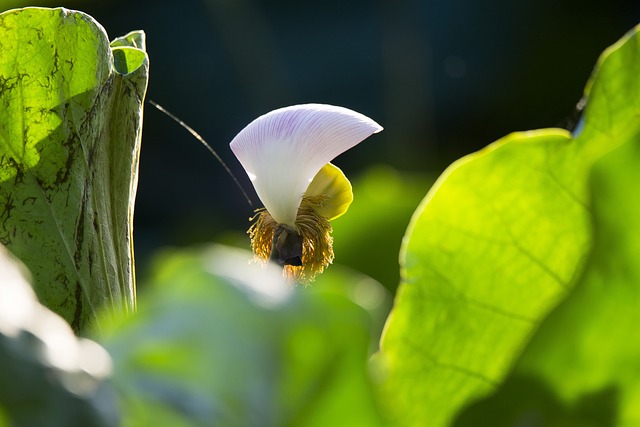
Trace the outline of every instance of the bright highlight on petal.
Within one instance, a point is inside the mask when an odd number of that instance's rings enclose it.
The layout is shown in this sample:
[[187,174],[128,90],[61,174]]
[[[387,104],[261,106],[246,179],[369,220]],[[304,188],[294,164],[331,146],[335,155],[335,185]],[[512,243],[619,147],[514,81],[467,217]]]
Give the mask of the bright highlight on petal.
[[256,119],[241,131],[231,142],[231,148],[245,169],[265,207],[257,211],[249,231],[253,251],[257,258],[265,262],[270,260],[282,266],[284,275],[293,280],[303,283],[309,283],[332,262],[334,257],[331,220],[345,213],[353,199],[351,184],[340,169],[329,162],[336,156],[357,144],[372,134],[381,131],[382,127],[367,117],[346,108],[319,104],[305,104],[275,110]]
[[382,127],[370,118],[346,108],[321,104],[305,104],[278,109],[259,117],[242,130],[231,142],[231,148],[250,177],[260,199],[276,223],[294,225],[300,204],[307,188],[320,169],[338,155],[357,144],[372,134],[381,131]]

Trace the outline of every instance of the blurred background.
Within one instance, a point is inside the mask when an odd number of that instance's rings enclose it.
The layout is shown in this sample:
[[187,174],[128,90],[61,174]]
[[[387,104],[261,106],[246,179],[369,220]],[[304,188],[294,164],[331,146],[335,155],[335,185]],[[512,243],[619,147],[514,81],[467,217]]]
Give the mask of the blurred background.
[[[216,149],[253,198],[256,207],[260,205],[245,174],[227,146],[233,136],[255,117],[278,107],[300,103],[315,102],[342,105],[368,115],[386,128],[334,161],[354,182],[355,202],[349,214],[335,221],[336,263],[368,274],[393,292],[398,283],[398,249],[410,216],[436,177],[455,159],[481,148],[512,131],[570,125],[575,108],[599,54],[640,21],[640,1],[521,0],[413,0],[341,1],[246,0],[30,1],[0,1],[0,10],[28,6],[62,6],[87,12],[104,26],[111,39],[133,30],[145,30],[151,66],[148,96],[188,123]],[[252,211],[222,167],[193,137],[150,105],[146,105],[135,226],[136,252],[139,275],[144,276],[149,258],[158,249],[216,241],[246,247],[249,243],[245,233]]]

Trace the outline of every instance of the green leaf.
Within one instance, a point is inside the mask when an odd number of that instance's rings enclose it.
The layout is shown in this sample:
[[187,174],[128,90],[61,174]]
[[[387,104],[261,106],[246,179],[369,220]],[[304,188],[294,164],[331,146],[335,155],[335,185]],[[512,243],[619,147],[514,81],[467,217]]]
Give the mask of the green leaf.
[[481,151],[455,163],[439,179],[416,212],[407,231],[401,259],[403,281],[387,325],[377,362],[389,370],[382,386],[391,419],[397,425],[447,426],[459,409],[471,401],[496,389],[540,322],[572,288],[592,243],[589,221],[588,176],[594,162],[604,154],[638,135],[638,119],[640,112],[640,51],[637,32],[633,32],[603,54],[586,91],[588,100],[581,132],[576,136],[559,128],[512,134]]
[[212,247],[201,250],[168,253],[158,259],[153,280],[141,295],[137,315],[118,320],[103,328],[103,342],[114,359],[114,382],[121,394],[126,426],[160,425],[195,426],[227,425],[296,426],[358,425],[375,426],[380,424],[366,370],[369,335],[369,318],[364,310],[344,298],[326,293],[310,293],[284,282],[280,270],[272,265],[265,269],[247,262],[253,257],[248,252]]
[[106,380],[110,374],[111,360],[106,351],[93,341],[76,337],[70,327],[63,319],[40,304],[24,276],[24,269],[0,244],[0,342],[0,425],[31,426],[105,427],[118,425],[119,418],[114,392]]
[[640,136],[602,158],[594,166],[592,177],[592,199],[594,243],[585,271],[572,294],[557,307],[543,323],[523,354],[509,379],[494,396],[471,407],[458,421],[459,426],[512,426],[534,417],[545,421],[545,425],[562,426],[640,426],[640,339],[637,326],[640,322],[640,266],[640,200],[637,196],[640,184]]
[[87,14],[63,9],[25,8],[0,14],[0,101],[3,113],[0,118],[0,241],[27,265],[33,275],[34,288],[41,301],[68,321],[78,333],[91,323],[97,311],[105,307],[132,310],[135,303],[131,225],[136,188],[142,117],[142,104],[147,85],[148,65],[143,32],[133,33],[117,40],[117,47],[111,49],[105,30]]

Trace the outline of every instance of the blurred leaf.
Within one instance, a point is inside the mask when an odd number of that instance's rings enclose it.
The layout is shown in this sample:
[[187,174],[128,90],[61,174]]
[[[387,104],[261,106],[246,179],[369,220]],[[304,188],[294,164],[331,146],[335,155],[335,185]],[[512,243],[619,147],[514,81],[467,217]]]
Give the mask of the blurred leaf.
[[353,181],[354,200],[347,213],[332,222],[336,263],[349,266],[371,277],[381,283],[393,293],[399,281],[398,266],[398,258],[402,237],[413,212],[431,183],[429,179],[401,173],[385,166],[375,166]]
[[304,292],[315,293],[329,293],[343,297],[362,307],[369,314],[371,322],[371,330],[370,351],[371,355],[378,350],[378,345],[384,324],[392,305],[392,295],[381,283],[366,275],[339,264],[334,264],[315,279],[312,285],[306,288]]
[[114,392],[105,380],[110,373],[111,361],[106,351],[94,342],[76,337],[67,323],[60,317],[41,305],[23,275],[23,269],[0,244],[0,338],[0,425],[69,427],[116,426],[119,422]]
[[[63,9],[26,8],[0,14],[0,102],[3,111],[0,121],[0,241],[25,263],[33,275],[34,289],[43,303],[66,319],[77,333],[87,326],[101,307],[132,309],[135,301],[131,225],[136,188],[143,101],[147,83],[148,65],[141,31],[120,39],[117,48],[111,49],[104,29],[88,15]],[[125,47],[127,41],[138,41],[137,47]]]
[[284,283],[280,271],[272,266],[265,269],[248,262],[253,256],[243,251],[213,247],[200,251],[186,251],[166,254],[158,260],[154,277],[141,297],[138,314],[106,326],[103,341],[114,359],[116,385],[120,391],[125,412],[125,426],[163,425],[192,426],[226,425],[294,426],[374,426],[380,424],[366,372],[369,320],[363,310],[346,299],[330,294],[313,294]]
[[588,175],[593,163],[604,154],[638,135],[638,118],[640,114],[640,53],[638,34],[634,32],[606,51],[601,58],[593,78],[587,87],[588,103],[581,132],[573,138],[569,132],[553,129],[513,134],[451,166],[442,176],[417,210],[407,233],[401,259],[403,281],[387,325],[378,362],[388,370],[383,390],[391,417],[397,425],[443,426],[448,424],[463,405],[496,389],[540,321],[571,290],[592,242],[589,222]]
[[[458,425],[478,426],[482,420],[486,426],[504,426],[521,425],[526,420],[537,419],[539,423],[526,425],[565,426],[640,426],[640,335],[637,328],[640,323],[640,201],[640,136],[634,141],[626,144],[604,157],[595,164],[592,176],[592,197],[594,246],[582,277],[569,297],[560,304],[543,323],[516,366],[513,374],[500,391],[486,401],[471,407],[459,421]],[[534,381],[544,387],[547,399],[556,402],[551,406],[541,404],[527,384]]]

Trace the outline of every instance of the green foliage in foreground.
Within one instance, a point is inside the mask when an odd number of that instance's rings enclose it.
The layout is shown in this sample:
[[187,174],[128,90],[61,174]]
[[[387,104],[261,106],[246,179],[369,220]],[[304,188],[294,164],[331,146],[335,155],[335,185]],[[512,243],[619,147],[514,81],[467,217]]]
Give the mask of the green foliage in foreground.
[[[451,166],[435,185],[411,220],[401,258],[403,281],[387,324],[378,362],[388,369],[383,401],[395,425],[447,426],[465,405],[498,389],[544,317],[563,299],[569,297],[535,338],[518,366],[528,381],[558,399],[553,407],[570,415],[579,397],[607,397],[608,425],[637,425],[638,391],[632,386],[640,369],[639,337],[628,328],[638,321],[637,299],[624,300],[640,290],[635,272],[640,249],[626,234],[636,233],[629,215],[637,215],[639,181],[633,172],[640,162],[636,145],[640,134],[640,36],[634,31],[603,54],[585,94],[588,100],[581,130],[576,136],[558,128],[513,134]],[[555,415],[540,407],[522,405],[513,420],[541,420],[543,426]],[[485,424],[471,416],[467,425],[497,425],[504,414],[504,406],[495,405],[485,415]],[[600,161],[594,177],[593,163],[621,145],[628,162]],[[538,397],[533,391],[518,396],[523,402]],[[581,425],[582,416],[573,424],[566,420],[556,425]],[[617,196],[604,194],[604,182]],[[607,324],[613,333],[608,341],[605,329]],[[616,370],[611,367],[623,359],[625,363]],[[628,377],[624,382],[619,378],[624,371]],[[513,398],[514,392],[511,388],[505,396]],[[528,389],[518,382],[520,393]],[[577,281],[585,267],[587,275]],[[601,289],[584,290],[585,285]],[[576,334],[578,325],[585,333]],[[618,316],[610,316],[619,307]]]
[[113,381],[123,398],[125,426],[183,425],[196,426],[224,425],[235,426],[253,425],[268,426],[298,425],[313,426],[381,426],[366,371],[370,321],[366,311],[345,298],[329,292],[307,293],[303,288],[293,288],[283,280],[280,270],[247,263],[248,252],[212,247],[199,251],[170,253],[158,258],[154,274],[141,297],[138,315],[115,321],[104,330],[102,340],[114,360],[115,373]]
[[0,14],[0,208],[0,242],[12,251],[32,272],[34,289],[42,302],[65,318],[78,333],[92,322],[100,309],[107,307],[132,311],[135,303],[131,229],[141,135],[142,105],[147,83],[148,65],[143,32],[133,33],[110,44],[103,28],[88,15],[63,9],[26,8]]
[[76,337],[67,322],[40,304],[24,274],[24,267],[0,245],[0,367],[0,427],[10,426],[22,426],[109,427],[119,425],[116,397],[112,389],[105,380],[110,375],[111,363],[108,353],[95,342]]
[[[250,254],[215,246],[160,254],[136,315],[117,307],[133,307],[134,293],[130,227],[137,170],[141,109],[147,75],[147,60],[141,32],[108,43],[103,29],[87,15],[58,9],[28,9],[0,14],[0,100],[6,112],[0,119],[0,240],[31,270],[35,291],[43,303],[60,314],[78,330],[89,323],[96,341],[76,338],[62,318],[38,303],[11,256],[0,250],[0,425],[157,426],[257,425],[326,426],[635,426],[640,424],[640,312],[640,121],[640,34],[635,30],[603,54],[585,92],[587,105],[579,132],[551,129],[513,134],[452,165],[435,184],[412,218],[401,250],[401,284],[374,362],[366,363],[390,300],[382,285],[361,273],[334,266],[311,289],[290,287],[275,270],[246,263]],[[382,189],[366,195],[352,222],[336,223],[336,239],[373,236],[386,242],[384,222],[369,219],[377,214],[395,221],[407,212],[402,202],[389,211],[376,196],[403,197],[379,169],[365,178],[361,186]],[[369,270],[381,282],[389,281],[388,267]],[[359,255],[336,243],[336,254],[356,259]],[[391,262],[383,249],[370,262]],[[365,240],[371,252],[382,246],[378,240]]]
[[544,426],[640,426],[640,336],[637,326],[640,322],[640,191],[640,135],[636,134],[630,141],[606,155],[593,166],[591,177],[591,201],[593,244],[586,266],[572,292],[542,323],[507,380],[495,394],[471,407],[460,416],[456,426],[475,426],[479,425],[506,426],[521,425],[534,417],[544,421]]

